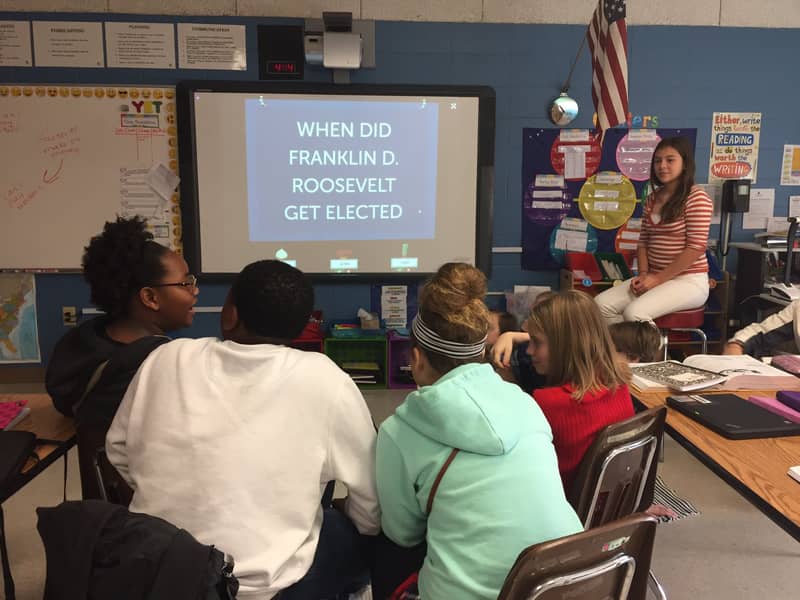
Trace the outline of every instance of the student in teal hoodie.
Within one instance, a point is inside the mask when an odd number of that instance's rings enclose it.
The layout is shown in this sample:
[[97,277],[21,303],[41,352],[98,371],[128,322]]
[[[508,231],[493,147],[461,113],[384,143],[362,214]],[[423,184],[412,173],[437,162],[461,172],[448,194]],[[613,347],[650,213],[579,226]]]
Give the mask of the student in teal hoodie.
[[504,381],[483,358],[489,315],[483,300],[486,293],[486,278],[479,270],[462,262],[443,265],[421,292],[419,312],[412,325],[411,368],[418,387],[380,428],[377,445],[377,480],[384,535],[401,547],[412,548],[426,541],[427,549],[418,580],[418,590],[411,584],[404,597],[437,600],[495,599],[518,554],[527,546],[581,531],[581,524],[563,492],[549,425],[538,406],[518,386]]

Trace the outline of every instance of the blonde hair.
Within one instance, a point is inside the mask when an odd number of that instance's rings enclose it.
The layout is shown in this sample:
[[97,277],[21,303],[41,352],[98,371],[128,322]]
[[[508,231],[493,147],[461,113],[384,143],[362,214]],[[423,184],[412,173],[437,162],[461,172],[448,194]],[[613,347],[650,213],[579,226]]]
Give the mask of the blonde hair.
[[607,389],[612,391],[630,381],[630,371],[627,365],[617,354],[607,326],[593,298],[581,291],[572,290],[553,294],[533,307],[527,322],[527,331],[531,334],[540,333],[546,336],[549,350],[547,380],[549,385],[561,385],[570,384],[574,389],[572,397],[579,402],[586,393]]
[[626,356],[629,362],[652,362],[658,360],[662,344],[661,334],[655,325],[647,321],[627,321],[610,325],[609,330],[617,351]]
[[[445,263],[437,272],[421,289],[419,303],[419,313],[426,325],[444,339],[464,343],[477,343],[485,337],[489,328],[489,311],[483,300],[487,292],[487,283],[485,275],[478,269],[466,263]],[[423,349],[432,367],[443,375],[459,365],[474,362],[482,362],[484,358],[468,359],[457,359],[445,356],[431,350]]]

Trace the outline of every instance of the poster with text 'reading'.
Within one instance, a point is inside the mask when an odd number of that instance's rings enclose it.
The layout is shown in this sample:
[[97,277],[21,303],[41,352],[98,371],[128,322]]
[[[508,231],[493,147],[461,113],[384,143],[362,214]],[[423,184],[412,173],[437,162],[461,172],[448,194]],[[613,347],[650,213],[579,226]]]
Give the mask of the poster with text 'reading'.
[[748,179],[755,183],[756,179],[758,158],[759,138],[761,127],[761,113],[725,113],[713,113],[708,183],[718,183],[726,179]]

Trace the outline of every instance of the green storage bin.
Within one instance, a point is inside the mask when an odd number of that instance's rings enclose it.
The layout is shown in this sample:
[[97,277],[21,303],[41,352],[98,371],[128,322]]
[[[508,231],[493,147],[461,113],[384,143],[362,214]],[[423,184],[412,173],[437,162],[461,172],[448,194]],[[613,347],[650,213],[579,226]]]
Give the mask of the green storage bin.
[[[627,280],[633,276],[622,254],[609,252],[595,252],[595,258],[600,268],[604,281]],[[616,272],[611,268],[604,264],[604,261],[613,265],[619,272],[620,278]]]

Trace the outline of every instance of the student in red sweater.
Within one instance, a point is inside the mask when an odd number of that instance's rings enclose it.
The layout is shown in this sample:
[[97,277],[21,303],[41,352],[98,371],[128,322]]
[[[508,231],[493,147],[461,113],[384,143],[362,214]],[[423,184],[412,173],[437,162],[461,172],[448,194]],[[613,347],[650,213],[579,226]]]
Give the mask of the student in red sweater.
[[560,472],[565,490],[569,490],[584,455],[599,431],[608,425],[632,417],[634,410],[628,387],[631,373],[623,358],[616,353],[610,334],[598,307],[592,298],[583,292],[572,290],[553,295],[533,307],[525,326],[530,338],[528,350],[534,369],[546,378],[548,387],[534,390],[533,396],[551,425]]

